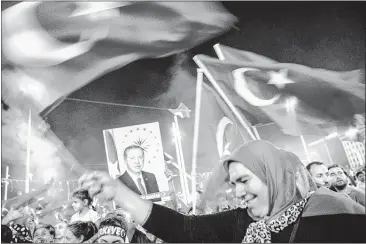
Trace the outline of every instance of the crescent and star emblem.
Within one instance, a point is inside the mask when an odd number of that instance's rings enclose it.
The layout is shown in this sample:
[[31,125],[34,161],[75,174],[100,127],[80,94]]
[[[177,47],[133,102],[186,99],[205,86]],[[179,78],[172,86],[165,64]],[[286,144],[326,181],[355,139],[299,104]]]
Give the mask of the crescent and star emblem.
[[[277,94],[270,99],[264,99],[260,98],[251,92],[248,86],[247,79],[246,81],[245,73],[249,71],[260,71],[259,69],[251,68],[239,68],[232,72],[234,79],[234,87],[236,92],[244,99],[250,104],[254,106],[266,106],[271,105],[278,101],[281,95]],[[280,90],[284,88],[288,84],[295,82],[287,77],[287,70],[280,70],[279,72],[269,71],[268,74],[270,78],[266,84],[271,84],[276,86]]]

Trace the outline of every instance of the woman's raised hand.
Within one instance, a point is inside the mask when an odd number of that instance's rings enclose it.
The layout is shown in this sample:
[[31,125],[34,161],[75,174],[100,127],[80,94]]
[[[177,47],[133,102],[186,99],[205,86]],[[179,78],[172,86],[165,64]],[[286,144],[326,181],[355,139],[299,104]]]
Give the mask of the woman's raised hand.
[[92,197],[96,196],[96,197],[102,201],[110,201],[114,199],[116,195],[118,184],[121,183],[114,180],[105,172],[99,171],[96,171],[92,172],[88,172],[81,176],[79,180],[80,189],[81,188],[89,191],[89,195]]
[[111,179],[109,175],[105,172],[94,171],[85,173],[79,180],[80,187],[89,191],[89,195],[92,197],[96,196],[101,202],[106,201],[110,201],[114,200],[115,204],[121,207],[127,212],[131,214],[131,218],[138,224],[143,224],[146,220],[150,214],[153,202],[141,199],[141,196],[135,193],[119,180],[115,180]]

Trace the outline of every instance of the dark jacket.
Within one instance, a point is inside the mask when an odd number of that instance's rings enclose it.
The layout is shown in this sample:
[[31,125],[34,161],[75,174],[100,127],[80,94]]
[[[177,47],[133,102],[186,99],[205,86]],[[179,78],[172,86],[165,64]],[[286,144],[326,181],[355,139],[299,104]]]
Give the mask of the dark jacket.
[[[197,243],[210,242],[221,243],[219,242],[241,243],[247,229],[252,220],[245,209],[238,209],[209,215],[197,216],[186,216],[167,208],[154,204],[152,210],[151,214],[147,221],[143,226],[148,231],[168,243],[185,242],[193,242]],[[335,214],[333,215],[327,215],[307,217],[301,217],[296,231],[295,232],[293,242],[331,242],[366,243],[366,237],[364,234],[364,226],[366,222],[366,215],[360,214]],[[294,223],[279,233],[272,233],[272,242],[289,242],[292,233],[294,229]]]
[[[154,174],[148,172],[142,171],[142,176],[146,188],[147,194],[150,194],[159,192],[159,189],[158,184],[156,178]],[[119,181],[120,180],[133,191],[138,194],[142,195],[138,187],[133,180],[126,170],[125,173],[119,177]],[[161,198],[155,198],[157,199],[152,199],[153,202],[157,201],[161,201]]]

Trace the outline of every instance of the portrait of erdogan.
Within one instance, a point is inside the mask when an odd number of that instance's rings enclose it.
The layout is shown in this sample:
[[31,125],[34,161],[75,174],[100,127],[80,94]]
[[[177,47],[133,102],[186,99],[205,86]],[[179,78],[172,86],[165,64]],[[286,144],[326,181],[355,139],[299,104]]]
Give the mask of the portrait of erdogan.
[[[145,195],[159,192],[159,189],[155,174],[143,171],[145,160],[144,150],[139,146],[135,145],[131,145],[126,148],[123,153],[123,158],[126,165],[126,170],[119,178],[123,183],[136,193],[140,195]],[[162,200],[158,198],[156,199],[152,199],[153,202]]]

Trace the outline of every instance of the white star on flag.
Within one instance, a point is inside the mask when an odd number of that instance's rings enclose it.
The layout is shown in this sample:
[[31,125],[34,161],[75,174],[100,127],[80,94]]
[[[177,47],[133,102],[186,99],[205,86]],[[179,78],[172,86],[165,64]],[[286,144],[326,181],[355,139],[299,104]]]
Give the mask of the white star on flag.
[[180,103],[180,104],[177,109],[169,109],[169,111],[173,113],[175,115],[180,117],[181,118],[188,118],[190,117],[190,113],[191,111],[184,103]]
[[287,83],[288,84],[295,83],[294,81],[288,78],[287,77],[287,73],[288,73],[287,69],[283,69],[278,72],[270,71],[267,73],[269,74],[271,78],[268,82],[267,84],[271,84],[276,86],[279,89],[283,89]]

